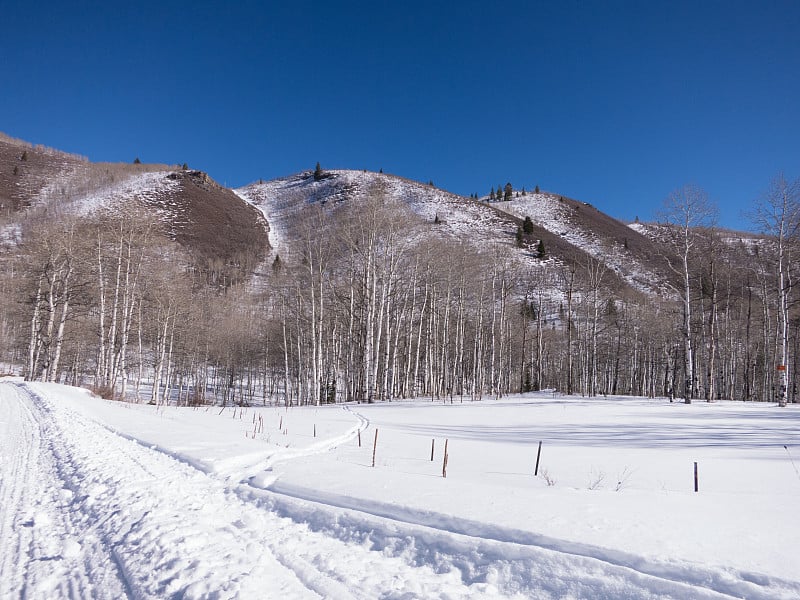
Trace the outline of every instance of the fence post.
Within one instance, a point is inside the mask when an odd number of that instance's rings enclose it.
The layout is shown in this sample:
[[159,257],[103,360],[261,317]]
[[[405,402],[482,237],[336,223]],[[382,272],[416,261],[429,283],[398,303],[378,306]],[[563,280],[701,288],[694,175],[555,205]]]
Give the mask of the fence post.
[[443,463],[442,474],[443,478],[446,478],[446,474],[448,459],[449,458],[448,451],[448,444],[449,440],[447,439],[446,438],[444,450]]
[[537,457],[536,460],[535,471],[534,475],[538,477],[538,472],[540,460],[542,445],[542,441],[540,441],[538,445]]

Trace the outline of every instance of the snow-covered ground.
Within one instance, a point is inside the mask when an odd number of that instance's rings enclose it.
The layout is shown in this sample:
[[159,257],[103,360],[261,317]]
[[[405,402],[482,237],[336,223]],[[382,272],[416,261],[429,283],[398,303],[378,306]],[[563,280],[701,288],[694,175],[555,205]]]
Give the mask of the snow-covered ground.
[[[0,391],[0,597],[51,598],[715,598],[800,598],[800,522],[795,516],[800,484],[800,415],[797,408],[727,402],[686,405],[663,400],[566,398],[542,393],[471,403],[422,401],[323,407],[177,408],[115,403],[91,397],[84,390],[4,379]],[[448,447],[447,478],[441,477],[445,439]],[[540,440],[542,445],[538,477],[533,474]],[[694,462],[698,464],[699,492],[694,492]]]

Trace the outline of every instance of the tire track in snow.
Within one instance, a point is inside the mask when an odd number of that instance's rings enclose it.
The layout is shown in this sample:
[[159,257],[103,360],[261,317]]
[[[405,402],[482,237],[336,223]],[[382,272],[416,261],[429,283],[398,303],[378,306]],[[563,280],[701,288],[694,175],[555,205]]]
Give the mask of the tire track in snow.
[[65,597],[121,598],[126,596],[125,582],[116,569],[108,568],[100,572],[92,565],[113,563],[113,558],[108,550],[74,518],[70,509],[71,491],[64,486],[46,425],[42,423],[30,402],[30,397],[24,388],[3,382],[0,386],[0,413],[3,419],[0,428],[2,469],[0,535],[2,547],[0,567],[0,597],[52,598]]
[[[83,519],[85,527],[91,530],[112,549],[111,562],[118,564],[126,576],[128,595],[137,598],[205,598],[213,595],[219,598],[254,597],[318,597],[257,544],[242,515],[228,504],[222,485],[198,471],[163,454],[117,436],[89,419],[66,408],[44,396],[29,393],[31,402],[45,424],[58,433],[56,455],[73,495],[72,510]],[[250,574],[269,572],[255,587]],[[59,597],[86,598],[86,594],[60,594]],[[96,561],[91,567],[101,572],[102,561]],[[100,597],[118,597],[122,595],[109,592]]]

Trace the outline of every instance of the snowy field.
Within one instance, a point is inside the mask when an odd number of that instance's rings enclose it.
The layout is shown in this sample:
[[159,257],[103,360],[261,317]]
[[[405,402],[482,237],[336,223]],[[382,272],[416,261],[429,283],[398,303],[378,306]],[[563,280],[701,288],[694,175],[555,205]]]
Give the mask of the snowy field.
[[[800,522],[796,501],[800,495],[800,415],[799,408],[729,402],[687,405],[660,400],[610,398],[587,399],[535,394],[472,403],[423,401],[310,408],[159,408],[102,401],[79,389],[0,379],[0,598],[573,598],[711,598],[800,599]],[[447,477],[442,477],[445,440],[448,448]],[[542,445],[538,476],[534,476],[539,441]],[[696,461],[699,492],[693,491]]]

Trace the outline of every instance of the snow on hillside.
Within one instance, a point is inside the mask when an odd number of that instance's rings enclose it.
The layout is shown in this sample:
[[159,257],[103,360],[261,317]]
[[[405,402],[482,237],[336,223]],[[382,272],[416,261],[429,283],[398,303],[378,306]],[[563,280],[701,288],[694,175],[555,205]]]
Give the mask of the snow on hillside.
[[[0,597],[264,598],[719,598],[792,599],[800,597],[800,561],[795,550],[800,528],[790,509],[800,489],[797,409],[728,402],[686,405],[663,400],[568,398],[542,393],[474,403],[394,402],[390,404],[310,407],[181,408],[123,404],[90,397],[84,390],[6,379],[0,386]],[[447,478],[441,477],[444,440],[448,446]],[[693,463],[699,464],[699,492],[693,490]],[[539,441],[542,445],[539,477],[533,477]]]
[[[511,246],[515,230],[493,211],[478,202],[420,183],[389,175],[349,170],[326,170],[327,178],[317,182],[307,173],[251,185],[235,190],[238,195],[261,210],[270,225],[270,245],[281,255],[291,254],[292,228],[300,211],[309,203],[358,199],[371,192],[375,186],[381,186],[389,196],[403,202],[424,221],[432,224],[438,218],[436,233],[484,249],[498,245]],[[511,256],[530,266],[534,265],[515,254]]]
[[257,183],[235,190],[238,195],[261,210],[270,225],[270,245],[282,256],[291,255],[297,216],[307,204],[357,199],[377,189],[383,189],[387,195],[404,203],[425,222],[436,226],[420,229],[420,235],[443,237],[468,244],[483,252],[499,247],[504,256],[523,269],[537,269],[561,259],[557,253],[543,261],[535,257],[533,251],[516,249],[515,238],[517,224],[512,218],[531,217],[534,223],[559,237],[570,246],[597,258],[632,287],[645,293],[666,296],[672,293],[662,274],[655,273],[634,253],[624,251],[624,226],[598,212],[602,223],[613,223],[614,233],[594,231],[575,218],[574,211],[568,204],[577,205],[574,201],[560,201],[558,196],[547,194],[531,194],[506,202],[487,203],[459,196],[428,185],[394,176],[363,171],[331,170],[321,181],[315,181],[309,172],[270,181]]
[[[748,232],[722,229],[718,229],[716,239],[735,252],[739,252],[743,256],[756,256],[761,248],[769,247],[771,241],[763,235]],[[628,225],[629,228],[658,243],[669,243],[671,238],[668,231],[668,225],[656,223],[646,223],[636,222]]]
[[169,200],[170,193],[175,191],[179,185],[178,181],[169,177],[169,172],[157,171],[131,175],[118,182],[100,188],[75,198],[71,207],[77,214],[88,215],[103,209],[137,200],[150,205],[165,205],[160,209],[166,216],[169,207],[173,204],[178,208],[179,205]]
[[646,225],[640,222],[629,223],[628,226],[629,228],[643,235],[648,235],[650,230]]
[[[509,201],[498,202],[494,204],[498,209],[523,219],[528,215],[533,223],[561,237],[576,247],[593,256],[624,279],[628,284],[642,292],[651,293],[655,291],[661,295],[670,294],[662,282],[654,281],[652,272],[643,263],[624,251],[622,242],[604,237],[597,232],[581,226],[579,221],[574,216],[574,209],[565,201],[556,195],[545,193],[529,193],[524,196],[516,197]],[[588,210],[592,208],[584,203]]]

